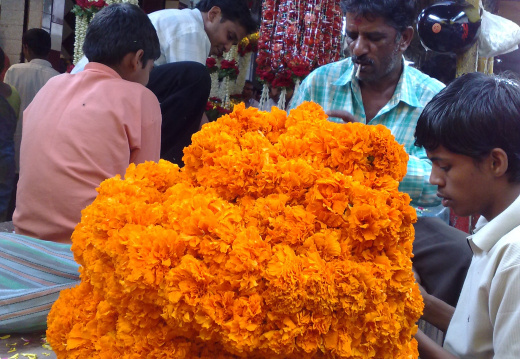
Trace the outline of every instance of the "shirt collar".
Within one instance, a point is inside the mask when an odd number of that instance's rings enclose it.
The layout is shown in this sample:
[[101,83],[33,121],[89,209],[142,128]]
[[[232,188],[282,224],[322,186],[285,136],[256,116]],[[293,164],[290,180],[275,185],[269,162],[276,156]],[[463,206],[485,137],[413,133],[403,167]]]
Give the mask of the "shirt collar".
[[517,226],[520,226],[520,195],[514,202],[495,218],[489,222],[485,218],[481,216],[478,221],[473,235],[472,235],[467,238],[474,253],[476,249],[478,249],[483,252],[489,252],[499,240]]
[[84,71],[85,70],[93,71],[97,72],[101,72],[110,76],[110,77],[117,78],[121,79],[121,76],[115,70],[110,67],[100,63],[94,62],[90,62],[85,65]]
[[36,58],[30,61],[30,63],[35,64],[36,64],[47,67],[52,67],[51,63],[48,61],[44,59],[40,59]]
[[[399,80],[394,93],[388,104],[391,105],[397,104],[400,100],[412,107],[422,107],[422,106],[414,90],[414,77],[409,66],[405,64],[404,56],[402,60],[404,64],[402,73]],[[354,69],[355,69],[354,65],[352,62],[351,58],[348,58],[348,68],[336,81],[332,82],[332,86],[342,86],[349,85],[353,83],[358,87],[358,81],[355,77]]]

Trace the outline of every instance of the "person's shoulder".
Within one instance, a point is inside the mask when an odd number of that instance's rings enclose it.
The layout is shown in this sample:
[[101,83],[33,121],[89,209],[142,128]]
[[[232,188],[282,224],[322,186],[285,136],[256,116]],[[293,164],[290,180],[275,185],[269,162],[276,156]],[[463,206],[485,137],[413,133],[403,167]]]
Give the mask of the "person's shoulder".
[[29,67],[29,64],[27,63],[17,63],[19,64],[14,64],[9,67],[6,72],[6,74],[18,74],[20,73]]
[[125,80],[120,78],[118,79],[113,79],[113,86],[122,90],[119,92],[119,96],[128,100],[132,103],[140,106],[147,105],[151,105],[159,107],[159,102],[155,94],[151,90],[139,83]]
[[167,18],[172,16],[176,16],[180,11],[179,9],[161,9],[163,10],[158,10],[150,13],[148,16],[151,19],[158,19]]
[[312,71],[310,75],[319,77],[322,76],[327,76],[333,73],[343,74],[344,72],[348,70],[352,67],[352,63],[349,57],[345,59],[334,62],[329,63],[321,66]]
[[150,13],[148,16],[152,23],[160,22],[164,23],[174,21],[181,21],[184,19],[200,16],[200,12],[196,9],[163,9]]
[[424,105],[428,102],[438,93],[446,86],[437,79],[433,78],[417,69],[411,66],[407,66],[407,81],[410,85],[410,91],[413,91]]
[[498,241],[494,246],[498,251],[497,255],[500,259],[499,270],[501,271],[508,270],[513,267],[520,271],[520,225],[518,225],[501,238]]
[[442,82],[434,78],[433,78],[417,69],[411,66],[408,66],[408,73],[416,85],[429,89],[435,92],[438,92],[446,86]]
[[325,84],[336,80],[346,73],[344,72],[351,70],[352,63],[349,58],[338,61],[330,63],[319,67],[314,70],[303,80],[302,85],[306,86],[325,85]]

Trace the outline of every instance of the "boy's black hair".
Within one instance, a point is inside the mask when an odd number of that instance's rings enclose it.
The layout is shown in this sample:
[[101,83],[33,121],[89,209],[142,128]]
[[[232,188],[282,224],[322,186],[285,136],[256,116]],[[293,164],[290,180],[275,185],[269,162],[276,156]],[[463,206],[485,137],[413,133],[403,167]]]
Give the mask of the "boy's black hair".
[[37,28],[33,28],[26,31],[22,36],[22,44],[27,46],[33,53],[36,57],[43,58],[47,57],[51,49],[51,39],[50,34],[46,31],[42,29]]
[[213,6],[219,7],[222,13],[222,22],[228,20],[233,22],[237,22],[246,30],[246,34],[250,34],[257,31],[258,25],[253,18],[245,0],[201,0],[195,7],[202,12],[208,12]]
[[384,18],[387,24],[400,32],[404,31],[408,27],[414,25],[417,11],[416,10],[416,0],[341,0],[340,5],[343,12],[360,15],[370,20],[379,17]]
[[83,52],[90,62],[96,62],[111,66],[119,64],[128,53],[134,53],[141,49],[144,51],[142,62],[143,69],[149,60],[156,60],[160,55],[160,47],[158,37],[156,31],[148,17],[138,6],[127,3],[115,3],[101,9],[94,17],[88,27],[83,46]]
[[508,174],[511,182],[520,182],[520,83],[515,79],[498,76],[492,76],[479,73],[470,73],[456,79],[439,93],[427,104],[419,118],[415,133],[415,145],[422,147],[429,151],[435,150],[438,146],[442,146],[451,152],[468,156],[479,162],[495,148],[500,148],[505,151],[508,157]]
[[0,73],[4,70],[5,64],[5,54],[2,48],[0,46]]

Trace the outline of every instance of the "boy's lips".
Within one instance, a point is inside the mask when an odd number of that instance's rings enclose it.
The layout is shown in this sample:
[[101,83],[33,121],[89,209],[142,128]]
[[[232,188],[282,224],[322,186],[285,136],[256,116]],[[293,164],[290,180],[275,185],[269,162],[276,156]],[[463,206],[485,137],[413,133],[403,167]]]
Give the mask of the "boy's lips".
[[452,199],[448,197],[441,193],[437,192],[437,197],[441,198],[443,206],[448,207],[450,202],[452,202]]

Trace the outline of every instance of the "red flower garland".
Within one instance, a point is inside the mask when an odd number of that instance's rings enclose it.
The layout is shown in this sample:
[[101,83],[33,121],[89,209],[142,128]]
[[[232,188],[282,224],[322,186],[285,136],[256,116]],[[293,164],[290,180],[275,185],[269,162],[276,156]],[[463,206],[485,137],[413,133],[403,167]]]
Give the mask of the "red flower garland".
[[[338,2],[334,0],[264,0],[262,10],[263,16],[258,44],[257,69],[257,74],[261,81],[279,87],[291,87],[296,81],[305,78],[314,68],[340,59],[342,17]],[[292,79],[291,83],[287,79]]]

